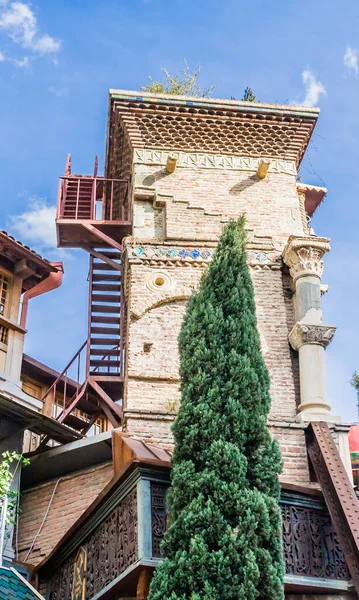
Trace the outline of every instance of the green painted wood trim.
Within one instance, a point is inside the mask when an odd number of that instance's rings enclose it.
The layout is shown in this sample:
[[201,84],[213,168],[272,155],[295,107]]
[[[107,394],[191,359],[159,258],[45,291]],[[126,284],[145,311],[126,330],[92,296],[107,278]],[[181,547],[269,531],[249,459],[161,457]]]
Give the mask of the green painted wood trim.
[[138,537],[138,558],[141,559],[145,558],[152,559],[152,530],[151,507],[151,488],[150,479],[142,479],[137,484],[137,507],[138,523],[137,527]]
[[323,578],[319,578],[295,575],[290,575],[286,574],[284,578],[285,584],[296,585],[301,588],[305,587],[317,588],[318,591],[323,590],[333,590],[348,591],[350,586],[350,582],[343,580],[335,580]]

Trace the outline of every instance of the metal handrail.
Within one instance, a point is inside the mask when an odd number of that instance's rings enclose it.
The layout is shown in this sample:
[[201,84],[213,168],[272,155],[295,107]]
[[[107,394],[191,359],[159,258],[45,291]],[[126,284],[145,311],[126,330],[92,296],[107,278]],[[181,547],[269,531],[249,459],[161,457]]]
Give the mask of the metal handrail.
[[[113,220],[114,207],[113,205],[116,192],[115,185],[120,184],[124,185],[123,195],[123,199],[120,205],[121,211],[121,218],[114,220],[127,221],[131,221],[130,190],[130,182],[126,179],[114,179],[102,177],[85,176],[68,174],[60,177],[58,196],[57,219],[66,218],[64,215],[66,204],[68,181],[77,182],[77,187],[75,209],[75,218],[78,219],[78,214],[81,186],[81,182],[92,182],[92,196],[90,202],[90,220]],[[105,196],[106,202],[106,208],[107,218],[96,219],[96,202],[102,202]],[[97,197],[98,184],[102,184],[102,198]],[[106,184],[110,184],[110,190],[106,189]]]
[[[79,356],[87,344],[87,340],[86,339],[80,348],[66,366],[63,370],[58,376],[50,387],[45,394],[41,400],[44,402],[52,390],[54,393],[54,399],[56,396],[56,391],[57,385],[61,379],[64,384],[64,403],[65,401],[67,379],[68,379],[66,374],[68,370]],[[80,364],[80,360],[78,363],[78,379],[77,384],[78,388],[76,393],[78,393],[79,386]]]

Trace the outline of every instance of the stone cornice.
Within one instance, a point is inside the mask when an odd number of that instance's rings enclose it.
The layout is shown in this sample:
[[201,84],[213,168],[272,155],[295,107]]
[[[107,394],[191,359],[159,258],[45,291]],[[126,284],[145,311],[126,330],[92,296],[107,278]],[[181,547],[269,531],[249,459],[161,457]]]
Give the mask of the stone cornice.
[[[196,152],[178,152],[177,167],[190,168],[250,171],[257,172],[259,163],[263,158],[257,158],[200,153]],[[172,153],[167,150],[160,150],[144,149],[134,148],[134,164],[140,164],[166,166],[168,155]],[[269,172],[274,173],[283,173],[295,176],[297,172],[295,161],[282,160],[269,158],[270,162]]]
[[299,350],[304,344],[313,344],[322,346],[326,348],[332,340],[336,330],[335,326],[316,324],[306,324],[299,322],[295,324],[295,325],[289,335],[289,342],[294,350]]
[[323,263],[322,259],[325,253],[330,250],[330,238],[308,237],[290,236],[288,241],[283,251],[283,261],[289,266],[291,275],[294,281],[300,277],[313,275],[321,278],[323,267]]

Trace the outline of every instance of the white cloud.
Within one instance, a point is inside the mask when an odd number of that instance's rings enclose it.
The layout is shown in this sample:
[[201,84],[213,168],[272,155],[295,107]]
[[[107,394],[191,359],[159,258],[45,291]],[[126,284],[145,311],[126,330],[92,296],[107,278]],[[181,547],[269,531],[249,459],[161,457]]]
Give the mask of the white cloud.
[[304,106],[311,107],[317,105],[321,95],[326,95],[326,90],[324,86],[321,82],[317,80],[313,72],[308,69],[302,72],[302,79],[306,89],[306,94],[304,100],[300,103]]
[[25,56],[22,60],[16,59],[7,59],[18,67],[21,68],[25,68],[29,67],[30,63],[29,57],[27,56]]
[[6,60],[6,58],[4,54],[0,51],[0,62],[2,62]]
[[69,91],[67,87],[59,88],[58,88],[54,86],[51,86],[47,89],[54,95],[58,97],[64,97],[68,95],[68,91]]
[[18,1],[10,2],[3,0],[0,4],[0,28],[4,30],[14,43],[20,44],[21,46],[41,55],[58,52],[60,48],[61,42],[52,37],[47,34],[41,34],[39,30],[37,19],[32,9],[30,4]]
[[44,199],[33,197],[29,199],[29,207],[25,212],[10,217],[10,226],[12,231],[19,236],[20,241],[33,245],[37,249],[41,250],[46,249],[54,249],[57,247],[55,222],[56,206],[49,206]]
[[359,70],[358,59],[358,51],[351,48],[349,44],[348,45],[346,51],[343,58],[344,65],[350,70],[353,70],[357,75]]

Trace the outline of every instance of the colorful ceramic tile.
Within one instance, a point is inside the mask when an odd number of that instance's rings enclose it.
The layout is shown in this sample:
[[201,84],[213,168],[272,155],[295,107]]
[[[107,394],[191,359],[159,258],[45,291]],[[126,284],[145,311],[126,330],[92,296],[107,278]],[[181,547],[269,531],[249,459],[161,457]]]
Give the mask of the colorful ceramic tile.
[[199,250],[195,249],[194,249],[190,252],[190,256],[194,259],[197,259],[200,255],[200,254]]
[[259,262],[264,263],[269,261],[268,256],[264,253],[258,253],[256,254],[256,258]]
[[182,248],[179,252],[179,257],[180,255],[182,259],[183,259],[187,258],[189,254],[187,250],[183,249]]
[[178,254],[178,250],[174,249],[169,249],[167,252],[168,256],[171,258],[173,258],[177,256]]
[[133,254],[138,257],[144,254],[145,251],[144,250],[142,247],[137,247],[133,250]]

